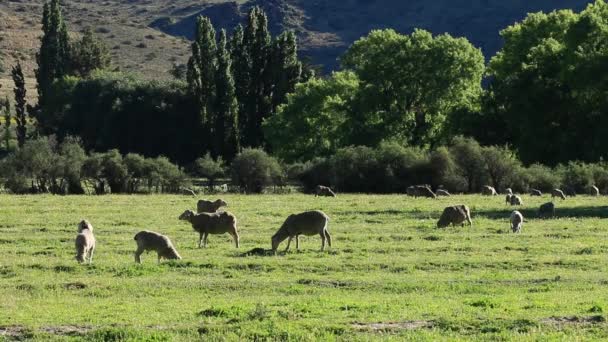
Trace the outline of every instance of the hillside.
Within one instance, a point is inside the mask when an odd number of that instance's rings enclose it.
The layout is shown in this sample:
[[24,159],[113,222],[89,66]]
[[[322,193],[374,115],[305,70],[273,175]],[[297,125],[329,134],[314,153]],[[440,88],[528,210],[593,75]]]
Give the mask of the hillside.
[[[393,0],[260,0],[238,1],[212,0],[189,0],[176,2],[167,0],[133,0],[129,1],[113,0],[100,1],[88,0],[64,0],[64,15],[74,36],[89,25],[106,41],[112,52],[115,64],[118,69],[139,74],[147,78],[163,79],[170,77],[168,71],[173,63],[185,63],[188,55],[188,41],[181,37],[192,37],[194,19],[201,14],[211,17],[216,26],[231,28],[242,19],[248,8],[257,4],[265,8],[269,15],[272,29],[276,32],[281,29],[294,29],[300,38],[303,55],[311,56],[314,63],[321,64],[330,70],[338,67],[337,58],[353,41],[373,29],[391,27],[402,32],[410,32],[415,28],[424,28],[436,33],[448,32],[457,36],[466,36],[489,57],[500,48],[499,30],[516,21],[523,19],[528,12],[566,8],[581,10],[591,0],[514,0],[510,1],[490,0],[439,0],[432,2],[420,0],[407,1]],[[10,66],[18,59],[23,61],[26,73],[30,78],[33,74],[35,53],[40,33],[40,20],[43,0],[10,0],[0,2],[0,54],[5,59],[4,66]],[[0,76],[6,82],[8,67]]]

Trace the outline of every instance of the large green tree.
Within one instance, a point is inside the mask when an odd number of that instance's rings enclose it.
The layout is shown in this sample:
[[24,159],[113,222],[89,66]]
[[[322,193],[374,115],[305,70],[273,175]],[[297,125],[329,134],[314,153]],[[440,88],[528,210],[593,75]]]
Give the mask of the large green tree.
[[88,77],[94,70],[101,69],[106,69],[110,67],[111,61],[111,57],[107,46],[99,39],[95,37],[91,29],[87,28],[82,36],[81,40],[75,42],[71,47],[71,54],[70,58],[71,64],[71,73],[80,77]]
[[436,143],[441,135],[444,121],[453,112],[463,107],[476,106],[481,92],[481,82],[484,71],[484,59],[481,51],[464,38],[454,38],[446,34],[435,37],[425,30],[416,30],[410,35],[403,35],[389,29],[372,31],[369,35],[355,42],[342,58],[342,63],[344,67],[354,70],[361,82],[359,108],[361,119],[367,121],[359,127],[362,131],[352,133],[360,135],[361,143],[368,143],[371,136],[380,132],[383,136],[376,136],[375,140],[380,140],[387,134],[407,144],[424,145]]
[[525,20],[503,30],[501,34],[505,41],[505,47],[490,61],[489,70],[498,110],[495,115],[503,121],[514,146],[525,163],[538,161],[552,165],[570,160],[595,161],[608,158],[608,100],[605,95],[608,90],[608,77],[605,71],[608,58],[608,4],[603,0],[598,0],[578,14],[568,10],[558,11],[547,14],[539,13],[530,14]]
[[70,46],[67,28],[62,16],[60,0],[52,0],[44,4],[42,22],[43,35],[41,39],[41,44],[40,49],[36,56],[38,67],[36,71],[37,86],[38,92],[38,101],[39,107],[43,110],[47,100],[46,95],[54,80],[61,78],[68,73],[70,65]]

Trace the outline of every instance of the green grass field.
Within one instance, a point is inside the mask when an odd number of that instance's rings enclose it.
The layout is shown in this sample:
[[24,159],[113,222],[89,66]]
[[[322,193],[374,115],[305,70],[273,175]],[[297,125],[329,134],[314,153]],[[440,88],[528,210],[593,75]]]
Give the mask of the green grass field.
[[[508,218],[512,208],[505,206],[503,197],[459,196],[435,200],[413,199],[403,196],[341,195],[336,199],[297,195],[223,196],[238,219],[242,246],[237,251],[228,235],[209,237],[209,249],[196,249],[197,236],[188,224],[176,219],[183,210],[195,208],[195,198],[182,196],[0,196],[0,339],[71,340],[334,340],[578,340],[607,340],[608,284],[607,245],[608,198],[577,197],[557,202],[557,219],[548,220],[535,219],[536,208],[549,199],[524,197],[523,213],[527,220],[520,235],[510,234]],[[333,248],[320,253],[320,237],[301,238],[301,250],[270,256],[242,256],[244,252],[257,247],[270,248],[270,238],[289,214],[319,208],[331,216],[329,227],[334,243]],[[134,234],[143,228],[169,234],[184,260],[156,265],[156,254],[144,254],[142,266],[133,262]],[[79,266],[74,259],[74,240],[78,221],[87,217],[96,229],[97,249],[92,266]],[[473,215],[473,227],[437,229],[435,223],[445,205],[469,204]]]

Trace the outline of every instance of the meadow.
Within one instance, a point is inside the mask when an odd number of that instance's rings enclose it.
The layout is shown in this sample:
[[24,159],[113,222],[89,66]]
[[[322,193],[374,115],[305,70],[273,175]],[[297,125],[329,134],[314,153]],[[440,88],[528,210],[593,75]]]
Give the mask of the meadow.
[[[525,197],[521,210],[526,218],[521,235],[510,233],[508,218],[512,208],[504,204],[504,197],[460,196],[436,199],[415,199],[400,195],[340,195],[336,198],[318,198],[302,194],[281,195],[221,195],[229,204],[228,210],[237,216],[242,246],[237,250],[228,235],[210,237],[208,249],[196,248],[197,236],[188,223],[176,219],[186,209],[195,209],[195,197],[163,195],[137,196],[0,196],[0,339],[115,341],[266,340],[297,341],[440,340],[608,340],[605,309],[608,313],[608,286],[607,245],[608,199],[583,196],[556,201],[557,218],[544,220],[536,218],[536,208],[550,199]],[[283,252],[285,241],[277,255],[245,255],[251,248],[270,248],[270,238],[289,214],[314,209],[323,210],[331,219],[329,226],[334,246],[321,253],[319,236],[301,238],[299,251]],[[171,238],[184,260],[157,264],[155,253],[144,254],[142,265],[134,264],[134,234],[144,229],[162,232]],[[78,265],[74,258],[74,239],[78,222],[85,217],[94,225],[98,245],[92,265]],[[436,229],[436,222],[444,206],[467,203],[472,210],[473,226]]]

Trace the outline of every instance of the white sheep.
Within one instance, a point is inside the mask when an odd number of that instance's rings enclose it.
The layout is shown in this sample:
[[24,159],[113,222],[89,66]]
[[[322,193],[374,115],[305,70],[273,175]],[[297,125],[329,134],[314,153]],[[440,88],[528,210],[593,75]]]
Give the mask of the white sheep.
[[197,201],[197,212],[200,213],[213,213],[217,211],[222,207],[224,207],[228,206],[227,202],[221,199],[217,199],[216,201],[211,201],[204,199]]
[[315,189],[315,197],[319,196],[332,197],[336,197],[336,195],[334,191],[329,187],[320,185],[317,185]]
[[506,188],[505,190],[505,194],[508,194],[513,195],[513,192],[511,188]]
[[593,196],[600,196],[600,191],[598,187],[594,185],[593,184],[590,188],[590,195]]
[[558,197],[565,201],[566,197],[563,191],[559,189],[553,189],[552,192],[552,198]]
[[332,242],[331,237],[327,229],[329,218],[326,214],[321,211],[308,211],[298,214],[293,214],[288,217],[277,232],[273,235],[271,240],[272,244],[272,249],[275,253],[282,241],[289,237],[286,249],[288,251],[292,240],[295,236],[296,242],[296,249],[299,249],[299,235],[311,236],[316,235],[320,235],[322,242],[321,250],[324,250],[326,242],[331,248]]
[[140,255],[145,251],[156,251],[157,255],[157,262],[160,263],[161,259],[176,259],[180,261],[181,257],[168,237],[158,233],[150,231],[141,231],[133,237],[137,244],[137,249],[135,252],[135,260],[137,263],[141,263]]
[[95,237],[93,233],[93,227],[88,220],[82,220],[78,225],[78,233],[75,240],[76,252],[77,252],[76,259],[80,264],[86,261],[90,264],[92,262],[94,251],[96,247],[96,241]]
[[518,211],[513,211],[510,218],[511,224],[511,228],[514,234],[515,233],[520,233],[523,226],[523,223],[524,219],[522,214]]
[[542,192],[540,190],[536,189],[531,189],[530,192],[530,196],[535,196],[540,197],[542,196]]
[[497,194],[497,193],[494,187],[485,185],[482,190],[482,194],[488,196],[496,196]]
[[510,204],[513,206],[519,206],[523,205],[523,201],[521,197],[517,195],[512,195],[510,200]]
[[193,229],[199,233],[198,247],[207,247],[209,234],[222,234],[227,233],[232,236],[237,248],[239,248],[239,236],[237,226],[237,220],[235,216],[229,212],[201,213],[195,214],[192,210],[187,210],[179,216],[179,220],[187,221],[191,223]]

